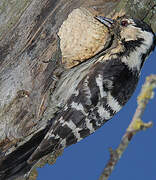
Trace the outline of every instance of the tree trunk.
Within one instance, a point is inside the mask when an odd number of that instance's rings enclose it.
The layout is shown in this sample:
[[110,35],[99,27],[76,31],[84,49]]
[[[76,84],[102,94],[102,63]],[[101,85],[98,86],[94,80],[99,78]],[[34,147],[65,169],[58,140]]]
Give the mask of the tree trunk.
[[[3,160],[3,155],[12,153],[15,149],[26,142],[40,129],[46,125],[46,123],[52,112],[48,112],[52,105],[49,101],[50,95],[55,88],[56,81],[55,77],[58,77],[59,73],[65,70],[61,65],[62,55],[61,57],[60,41],[58,34],[59,29],[70,13],[77,8],[84,7],[94,15],[115,16],[113,15],[127,14],[138,19],[142,19],[152,26],[153,30],[156,31],[156,14],[153,13],[156,11],[156,0],[150,0],[98,0],[97,1],[91,0],[36,0],[26,0],[20,1],[16,0],[12,1],[5,0],[1,0],[0,5],[0,156]],[[45,164],[47,161],[42,160]]]

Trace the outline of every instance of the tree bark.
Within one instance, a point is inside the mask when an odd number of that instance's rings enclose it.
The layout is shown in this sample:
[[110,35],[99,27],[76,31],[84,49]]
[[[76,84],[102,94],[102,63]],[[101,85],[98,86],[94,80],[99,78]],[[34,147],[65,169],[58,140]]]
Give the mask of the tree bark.
[[[83,7],[87,9],[94,15],[115,16],[113,15],[128,14],[131,16],[145,21],[152,26],[153,30],[156,31],[156,12],[156,1],[154,0],[103,0],[67,0],[26,0],[20,1],[16,0],[12,1],[1,0],[0,5],[0,158],[2,158],[5,153],[9,154],[19,146],[25,143],[29,139],[43,126],[45,126],[49,116],[47,109],[51,108],[51,103],[49,103],[49,97],[55,88],[55,77],[58,76],[58,72],[62,71],[60,41],[57,34],[61,25],[72,11],[77,8]],[[45,164],[47,161],[42,160]]]

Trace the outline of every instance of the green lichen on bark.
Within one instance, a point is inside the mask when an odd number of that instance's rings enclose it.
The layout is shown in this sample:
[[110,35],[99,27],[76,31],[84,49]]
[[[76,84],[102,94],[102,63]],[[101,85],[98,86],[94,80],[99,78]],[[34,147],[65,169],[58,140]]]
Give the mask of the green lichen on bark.
[[32,1],[32,0],[1,0],[0,3],[0,40],[2,39],[6,32],[8,32],[18,21],[22,14]]

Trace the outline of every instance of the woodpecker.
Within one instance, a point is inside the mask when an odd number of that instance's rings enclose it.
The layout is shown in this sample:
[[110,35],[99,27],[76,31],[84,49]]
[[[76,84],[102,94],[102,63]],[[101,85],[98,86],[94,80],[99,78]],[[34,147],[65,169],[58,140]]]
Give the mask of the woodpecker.
[[39,159],[48,154],[56,152],[58,150],[63,149],[81,140],[94,132],[114,116],[122,108],[132,95],[137,86],[142,66],[147,58],[154,49],[156,45],[156,36],[149,25],[137,19],[126,16],[119,17],[113,20],[101,16],[97,16],[96,19],[109,29],[109,32],[111,37],[106,49],[101,50],[98,54],[82,63],[64,72],[56,86],[56,90],[53,94],[51,100],[53,102],[58,102],[52,106],[54,107],[59,106],[59,110],[47,121],[47,126],[35,134],[28,142],[17,149],[11,154],[5,156],[0,163],[0,179],[5,180],[12,179],[20,175],[27,173]]

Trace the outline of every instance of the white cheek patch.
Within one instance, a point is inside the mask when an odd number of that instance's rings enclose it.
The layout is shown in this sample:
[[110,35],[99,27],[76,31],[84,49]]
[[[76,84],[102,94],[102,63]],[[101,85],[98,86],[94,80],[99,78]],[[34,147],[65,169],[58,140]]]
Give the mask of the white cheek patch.
[[136,33],[138,33],[138,31],[135,27],[130,24],[131,25],[128,25],[125,29],[124,27],[121,32],[121,36],[124,40],[124,37],[126,41],[138,40],[137,39]]
[[149,32],[145,31],[141,31],[139,37],[140,38],[144,39],[141,45],[139,46],[141,47],[136,47],[136,49],[130,53],[128,57],[125,57],[121,58],[121,61],[128,65],[129,68],[132,69],[137,68],[138,71],[140,71],[140,67],[142,62],[142,54],[146,54],[152,45],[153,43],[153,34]]
[[142,35],[141,33],[141,38],[144,38],[145,39],[143,44],[140,46],[140,50],[142,50],[142,52],[146,52],[145,53],[149,50],[153,43],[153,41],[154,35],[152,33],[145,31],[143,31]]

